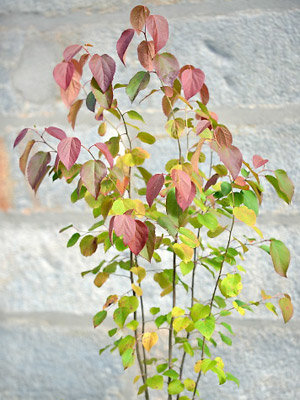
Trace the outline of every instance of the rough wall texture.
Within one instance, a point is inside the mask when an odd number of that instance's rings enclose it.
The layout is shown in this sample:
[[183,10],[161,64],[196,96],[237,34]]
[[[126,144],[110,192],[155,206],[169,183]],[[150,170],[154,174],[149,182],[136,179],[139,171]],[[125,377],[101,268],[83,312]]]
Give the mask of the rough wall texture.
[[[68,200],[71,189],[60,184],[44,186],[36,199],[18,170],[18,153],[11,150],[15,135],[22,127],[37,124],[40,128],[54,124],[71,131],[66,122],[66,110],[59,99],[59,94],[52,78],[52,69],[61,57],[62,50],[69,44],[92,42],[101,53],[111,54],[121,30],[128,27],[128,13],[134,2],[127,0],[104,2],[87,1],[0,0],[1,37],[0,48],[0,186],[1,265],[0,276],[1,311],[0,334],[0,398],[4,400],[20,399],[79,400],[88,399],[133,399],[137,396],[127,381],[134,372],[123,372],[118,358],[110,355],[100,358],[97,351],[107,341],[101,329],[92,330],[91,318],[99,309],[105,295],[94,286],[89,278],[81,279],[80,272],[94,263],[81,257],[78,251],[65,250],[66,235],[58,236],[57,229],[74,221],[84,228],[91,219],[90,212],[70,205]],[[299,166],[299,91],[300,5],[298,0],[153,0],[146,3],[153,13],[161,14],[168,18],[171,30],[167,49],[178,56],[179,61],[197,65],[205,71],[211,94],[211,107],[235,134],[235,141],[247,160],[256,152],[269,158],[271,166],[276,164],[286,169],[296,186],[300,187]],[[287,326],[267,312],[257,310],[256,316],[232,317],[232,325],[239,332],[234,339],[232,349],[220,348],[229,369],[241,379],[240,390],[230,383],[217,388],[215,379],[207,376],[201,386],[202,399],[255,400],[295,400],[300,390],[298,375],[299,371],[300,301],[297,280],[300,211],[299,196],[297,191],[292,206],[288,207],[266,195],[265,205],[258,222],[264,224],[265,234],[282,238],[293,251],[288,281],[274,275],[271,267],[259,253],[255,253],[248,262],[249,272],[247,279],[253,297],[258,296],[260,287],[273,292],[290,292],[295,306],[295,316]],[[176,152],[167,136],[159,148],[154,146],[153,159],[148,166],[154,172],[160,172],[160,162],[169,159]],[[157,135],[163,135],[158,103],[153,97],[144,107],[145,118]],[[81,113],[75,133],[92,143],[96,128],[88,113]],[[130,67],[138,67],[132,49],[127,55],[129,71],[119,65],[123,82],[131,76]],[[158,290],[150,287],[149,291],[159,298]],[[122,109],[130,105],[124,96]],[[113,289],[108,283],[106,290]]]

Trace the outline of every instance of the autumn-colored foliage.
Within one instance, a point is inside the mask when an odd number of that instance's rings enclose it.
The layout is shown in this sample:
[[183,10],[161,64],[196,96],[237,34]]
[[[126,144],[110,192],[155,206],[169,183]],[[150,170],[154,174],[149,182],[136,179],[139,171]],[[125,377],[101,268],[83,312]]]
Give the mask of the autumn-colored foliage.
[[[244,301],[239,299],[246,269],[240,265],[254,246],[260,248],[267,262],[272,263],[277,274],[286,278],[291,255],[284,243],[277,238],[265,238],[256,221],[263,198],[264,186],[270,184],[280,199],[289,204],[292,200],[294,189],[292,182],[284,170],[264,168],[269,161],[256,153],[250,161],[244,160],[240,149],[234,145],[231,132],[208,107],[209,95],[204,72],[199,68],[189,64],[181,66],[174,55],[163,51],[169,37],[168,21],[162,16],[151,14],[147,7],[140,5],[133,8],[130,14],[130,25],[116,40],[116,51],[122,63],[126,66],[126,52],[134,36],[138,36],[137,58],[142,66],[125,85],[114,82],[116,63],[111,55],[95,53],[91,44],[75,44],[67,47],[63,53],[63,60],[54,67],[53,76],[60,89],[62,99],[68,108],[68,121],[75,130],[77,115],[82,107],[87,107],[97,126],[94,144],[88,148],[75,136],[71,136],[59,127],[51,126],[44,129],[26,128],[19,133],[14,143],[14,147],[29,138],[20,160],[20,169],[25,174],[32,189],[36,192],[45,178],[65,180],[69,184],[77,184],[71,195],[71,202],[86,201],[92,209],[95,222],[86,233],[74,232],[67,243],[67,247],[73,247],[79,241],[80,252],[88,258],[101,247],[106,254],[95,268],[81,273],[94,275],[94,283],[99,289],[121,269],[130,282],[123,290],[109,295],[93,319],[95,329],[108,317],[114,326],[108,333],[111,343],[100,350],[100,354],[108,348],[118,349],[125,370],[137,362],[140,371],[134,382],[140,382],[137,393],[149,400],[151,393],[149,389],[161,390],[170,399],[195,399],[199,394],[198,389],[201,376],[209,371],[217,375],[220,385],[229,380],[239,383],[216,354],[216,336],[227,345],[232,345],[232,327],[226,322],[226,317],[236,312],[242,315],[263,304],[276,315],[276,300],[286,323],[292,317],[293,308],[290,296],[285,293],[269,295],[262,289],[260,298]],[[122,110],[117,97],[122,89],[133,104],[137,98],[146,102],[149,96],[158,96],[166,121],[164,127],[179,155],[152,175],[146,168],[150,154],[141,146],[154,144],[157,139],[154,134],[145,131],[143,116],[134,109]],[[153,297],[148,298],[143,290],[151,285],[158,285],[161,290],[160,297],[171,298],[172,306],[167,312],[163,312]],[[211,273],[212,291],[209,299],[201,297],[201,289],[195,287],[197,279],[203,271]],[[165,342],[162,333],[167,331],[167,348],[163,358],[154,358],[155,348]],[[186,299],[177,298],[177,286],[184,287]],[[194,358],[194,370],[184,368],[187,358]],[[83,71],[90,74],[90,83],[80,83]],[[143,186],[134,187],[133,175],[140,177]],[[237,223],[243,229],[244,235],[234,232]],[[187,146],[187,153],[182,152],[183,139]],[[60,230],[75,229],[72,224]],[[150,80],[154,88],[150,92],[148,88]],[[209,158],[208,167],[204,161]]]

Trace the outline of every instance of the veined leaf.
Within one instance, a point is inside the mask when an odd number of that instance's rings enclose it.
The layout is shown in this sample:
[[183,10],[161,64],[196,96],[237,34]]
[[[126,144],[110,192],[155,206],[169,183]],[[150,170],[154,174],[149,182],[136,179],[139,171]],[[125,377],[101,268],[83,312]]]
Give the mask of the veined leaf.
[[288,269],[290,261],[290,252],[283,242],[279,241],[280,240],[271,239],[270,249],[270,253],[273,263],[275,271],[281,276],[283,277],[287,277],[286,273]]

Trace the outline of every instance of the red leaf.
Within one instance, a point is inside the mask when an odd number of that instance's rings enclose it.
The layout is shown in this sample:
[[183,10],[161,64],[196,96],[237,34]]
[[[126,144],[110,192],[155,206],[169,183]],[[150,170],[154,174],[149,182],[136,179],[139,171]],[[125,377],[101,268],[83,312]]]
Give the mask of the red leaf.
[[156,53],[162,48],[165,46],[168,40],[169,36],[169,29],[167,20],[163,17],[159,15],[150,15],[146,20],[146,27],[148,31],[152,37],[154,41],[155,53]]
[[66,48],[63,53],[64,60],[68,62],[69,61],[82,49],[82,46],[80,45],[74,44],[76,45],[71,45]]
[[96,143],[95,146],[103,153],[109,164],[111,168],[113,168],[113,164],[114,162],[113,157],[110,152],[107,145],[104,143]]
[[216,173],[217,174],[212,175],[207,182],[204,188],[204,192],[208,190],[210,186],[211,186],[215,185],[219,177],[220,176]]
[[89,63],[90,69],[102,92],[106,92],[113,80],[115,72],[116,66],[114,61],[109,55],[105,54],[101,56],[95,53],[92,57]]
[[45,128],[45,131],[52,136],[60,140],[62,140],[67,137],[66,133],[61,129],[56,127],[51,126],[47,128]]
[[136,225],[135,221],[130,215],[124,214],[123,215],[119,215],[115,216],[114,223],[114,229],[117,236],[123,236],[123,241],[125,245],[128,245],[134,237],[135,235],[136,229]]
[[56,82],[63,90],[67,89],[71,81],[75,69],[74,65],[71,61],[69,62],[64,62],[57,64],[53,71],[53,75]]
[[139,44],[137,48],[138,58],[142,66],[148,71],[152,71],[153,69],[153,65],[152,61],[154,56],[155,56],[154,42],[152,41],[147,41],[147,42],[144,40]]
[[209,120],[203,119],[204,120],[200,120],[197,124],[196,129],[196,134],[198,135],[205,130],[205,129],[210,127],[211,125],[210,121]]
[[147,184],[146,197],[148,203],[151,208],[152,205],[154,200],[157,196],[162,188],[164,183],[164,175],[162,174],[154,174],[149,180]]
[[269,160],[268,159],[264,159],[260,156],[258,155],[254,155],[252,159],[252,160],[254,167],[254,168],[258,168],[265,165]]
[[217,147],[217,145],[212,143],[212,146],[214,150],[216,150],[221,160],[231,173],[233,180],[235,180],[238,176],[240,172],[243,160],[242,154],[238,148],[232,145],[228,146],[223,146],[219,148],[215,148]]
[[[179,196],[185,201],[187,201],[190,195],[191,189],[191,183],[192,183],[189,175],[185,172],[180,170],[174,169],[171,172],[171,177],[176,188]],[[180,206],[179,202],[178,203]]]
[[66,90],[60,89],[61,91],[61,97],[65,105],[69,108],[77,98],[81,88],[81,84],[80,82],[82,74],[82,65],[76,60],[74,59],[70,62],[72,62],[75,68],[72,79],[67,89]]
[[184,196],[182,192],[177,189],[177,186],[175,189],[175,194],[178,205],[181,207],[183,211],[191,204],[196,194],[196,187],[194,183],[192,181],[188,197]]
[[136,220],[135,221],[135,227],[136,227],[134,236],[128,245],[131,251],[137,256],[144,247],[147,241],[148,237],[148,227],[142,221]]
[[13,147],[14,148],[21,142],[27,133],[29,129],[30,128],[25,128],[21,130],[17,136],[17,137],[14,142]]
[[235,180],[234,182],[235,184],[243,187],[244,186],[248,186],[246,181],[245,181],[244,177],[240,176],[238,176]]
[[224,126],[217,126],[217,127],[215,130],[215,136],[216,140],[220,147],[225,146],[230,146],[232,143],[232,136],[229,130]]
[[150,15],[150,11],[147,7],[142,5],[137,5],[139,6],[134,7],[131,12],[130,15],[130,21],[133,27],[137,33],[139,35],[141,31],[142,31],[145,24],[146,18]]
[[181,69],[181,79],[182,85],[184,92],[185,98],[188,100],[201,90],[202,87],[205,79],[205,75],[203,71],[190,65],[186,66]]
[[201,100],[204,105],[208,105],[207,104],[209,101],[209,92],[207,87],[205,83],[204,82],[200,90],[200,94]]
[[173,84],[179,73],[180,69],[180,68],[179,64],[177,60],[172,54],[165,52],[166,53],[158,54],[156,55],[153,60],[153,64],[158,76],[165,84],[169,86],[173,86]]
[[90,160],[82,165],[80,172],[81,179],[84,185],[87,189],[90,194],[96,199],[97,199],[100,192],[101,182],[107,174],[107,170],[105,165],[102,161],[98,160]]
[[49,164],[51,160],[51,156],[49,152],[46,152],[40,151],[33,155],[28,164],[27,171],[27,175],[29,183],[33,190],[36,192],[43,179],[47,172],[49,168],[48,165]]
[[125,65],[125,57],[127,49],[134,35],[134,29],[128,29],[124,31],[123,32],[117,42],[117,43],[116,47],[118,55],[123,64]]
[[59,144],[57,149],[58,155],[61,161],[65,166],[68,170],[73,166],[77,159],[80,153],[81,147],[81,143],[79,139],[75,137],[68,137],[62,140],[61,140]]

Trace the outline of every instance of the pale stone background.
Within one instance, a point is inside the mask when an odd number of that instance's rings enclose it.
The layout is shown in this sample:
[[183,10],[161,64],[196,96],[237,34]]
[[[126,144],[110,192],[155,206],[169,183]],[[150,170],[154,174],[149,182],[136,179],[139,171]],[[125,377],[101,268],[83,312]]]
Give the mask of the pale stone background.
[[[0,398],[4,400],[21,399],[81,400],[136,399],[135,391],[127,381],[134,371],[124,373],[117,355],[98,356],[98,349],[108,342],[102,329],[93,330],[91,318],[101,308],[107,292],[120,290],[123,280],[113,287],[109,281],[103,291],[96,288],[89,277],[82,279],[79,272],[96,264],[100,255],[85,260],[78,251],[66,250],[65,245],[69,235],[58,235],[58,229],[72,222],[85,228],[92,219],[89,210],[71,206],[68,196],[73,189],[60,183],[43,182],[39,195],[35,199],[18,169],[18,156],[22,149],[12,152],[12,146],[16,133],[25,126],[59,126],[72,133],[66,122],[66,110],[60,101],[58,90],[52,78],[52,71],[67,44],[93,42],[100,54],[108,53],[117,59],[114,47],[121,31],[129,26],[129,10],[138,3],[126,0],[96,1],[62,0],[0,0],[1,39],[0,44],[0,126],[0,225],[1,229],[0,310],[1,315],[0,338]],[[211,107],[235,134],[235,142],[248,160],[255,152],[270,159],[270,166],[286,168],[296,187],[300,188],[299,169],[299,48],[300,0],[154,0],[143,3],[150,7],[152,13],[164,15],[170,23],[170,40],[166,49],[176,55],[180,63],[192,63],[205,71],[211,94]],[[295,306],[295,316],[288,325],[262,309],[242,318],[235,315],[231,320],[236,332],[232,348],[219,347],[227,368],[241,379],[240,389],[230,382],[220,387],[216,386],[216,378],[208,375],[201,384],[201,397],[207,400],[295,400],[299,394],[299,338],[300,334],[298,270],[299,264],[299,197],[297,193],[290,207],[272,198],[270,188],[259,220],[267,236],[281,237],[291,249],[292,257],[288,281],[274,274],[269,259],[260,252],[254,253],[247,262],[249,270],[247,295],[258,298],[261,287],[270,293],[290,292]],[[81,112],[75,134],[88,144],[97,140],[96,126],[89,112]],[[153,98],[140,107],[156,135],[163,135],[158,102]],[[159,172],[160,160],[166,161],[178,151],[166,137],[153,152],[153,161],[148,164],[153,172]],[[129,50],[127,71],[118,61],[120,81],[127,82],[134,69],[139,68],[133,47]],[[159,291],[150,287],[147,292],[159,301]],[[120,104],[124,110],[130,105],[124,96]],[[201,291],[208,292],[204,282]]]

